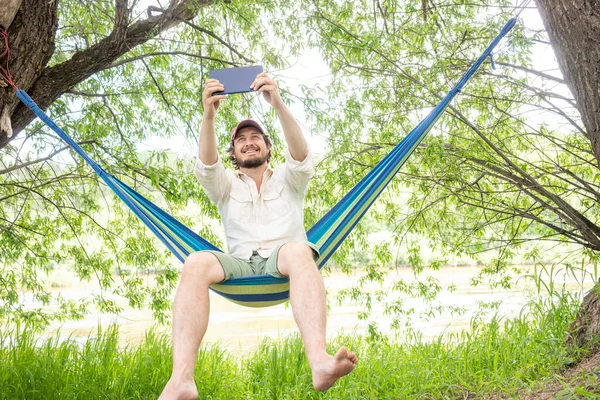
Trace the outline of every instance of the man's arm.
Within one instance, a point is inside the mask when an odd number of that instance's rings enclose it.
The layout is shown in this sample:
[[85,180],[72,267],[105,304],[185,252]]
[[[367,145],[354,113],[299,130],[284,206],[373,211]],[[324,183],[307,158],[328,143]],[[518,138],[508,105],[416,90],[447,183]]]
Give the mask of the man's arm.
[[215,120],[216,112],[220,104],[220,100],[227,97],[223,95],[212,96],[214,92],[223,91],[224,87],[218,80],[212,79],[208,79],[205,84],[205,88],[202,95],[204,108],[203,118],[201,126],[199,142],[198,156],[204,165],[212,165],[216,163],[218,159],[218,154],[215,130]]
[[260,73],[250,87],[263,94],[264,98],[270,103],[275,110],[279,118],[286,141],[291,155],[293,159],[300,162],[304,161],[308,154],[308,146],[301,129],[299,125],[288,108],[282,100],[276,82],[265,73]]

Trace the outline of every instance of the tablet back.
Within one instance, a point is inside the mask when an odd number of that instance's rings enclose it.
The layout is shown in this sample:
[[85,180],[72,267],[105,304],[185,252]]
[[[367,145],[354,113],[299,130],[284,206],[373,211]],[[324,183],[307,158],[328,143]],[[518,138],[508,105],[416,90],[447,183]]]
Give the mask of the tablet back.
[[224,85],[225,89],[223,92],[217,92],[213,95],[251,92],[250,86],[259,73],[263,72],[263,69],[261,65],[255,66],[231,68],[210,71],[210,78],[217,79]]

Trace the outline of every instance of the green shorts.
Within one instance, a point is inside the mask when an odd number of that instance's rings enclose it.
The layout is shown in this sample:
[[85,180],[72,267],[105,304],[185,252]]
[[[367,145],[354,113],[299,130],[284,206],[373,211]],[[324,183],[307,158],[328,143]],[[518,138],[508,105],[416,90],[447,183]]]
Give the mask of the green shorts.
[[[280,273],[277,267],[277,262],[279,250],[283,245],[276,247],[268,258],[261,257],[255,250],[249,260],[242,259],[219,251],[206,250],[206,252],[212,253],[218,258],[225,273],[225,277],[224,281],[233,278],[268,274],[276,278],[284,278],[285,276]],[[320,255],[316,246],[313,243],[305,242],[313,251],[313,257],[316,262]]]

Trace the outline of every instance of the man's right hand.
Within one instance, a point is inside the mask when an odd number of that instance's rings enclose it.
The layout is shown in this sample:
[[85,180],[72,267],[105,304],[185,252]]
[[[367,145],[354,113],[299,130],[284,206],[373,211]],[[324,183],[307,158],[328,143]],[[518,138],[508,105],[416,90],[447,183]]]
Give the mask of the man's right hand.
[[204,110],[204,117],[214,119],[216,112],[220,105],[220,101],[226,98],[226,95],[217,95],[213,96],[213,93],[221,91],[224,91],[224,87],[218,80],[214,79],[208,79],[205,83],[205,87],[202,95]]

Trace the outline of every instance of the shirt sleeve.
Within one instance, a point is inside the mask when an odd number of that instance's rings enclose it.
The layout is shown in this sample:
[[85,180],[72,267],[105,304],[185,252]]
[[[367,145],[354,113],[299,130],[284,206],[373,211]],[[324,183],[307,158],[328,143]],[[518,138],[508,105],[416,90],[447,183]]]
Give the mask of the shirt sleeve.
[[309,147],[307,157],[302,161],[294,160],[289,151],[286,151],[286,179],[292,187],[296,189],[300,193],[305,193],[309,182],[314,174],[314,161],[312,152]]
[[205,191],[208,197],[217,205],[229,196],[231,188],[232,175],[224,167],[219,156],[216,163],[212,165],[206,165],[198,158],[196,159],[195,168],[195,175]]

